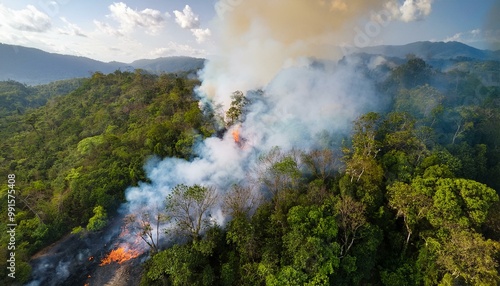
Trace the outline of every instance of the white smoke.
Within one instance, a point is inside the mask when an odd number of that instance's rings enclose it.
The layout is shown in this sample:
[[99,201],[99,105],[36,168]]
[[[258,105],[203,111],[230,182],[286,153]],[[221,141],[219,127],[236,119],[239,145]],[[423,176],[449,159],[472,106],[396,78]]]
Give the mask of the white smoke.
[[[352,121],[365,112],[373,110],[380,106],[373,82],[366,77],[358,62],[347,60],[334,64],[338,59],[331,46],[345,35],[346,23],[351,23],[360,16],[368,16],[371,10],[384,7],[386,1],[351,1],[257,0],[244,1],[221,18],[216,38],[219,45],[219,54],[211,57],[200,75],[203,82],[198,92],[202,102],[216,106],[221,104],[226,111],[231,103],[231,95],[235,90],[250,91],[260,89],[264,92],[247,92],[250,103],[246,106],[246,117],[239,127],[243,144],[236,144],[229,129],[223,138],[210,137],[196,146],[196,158],[190,161],[175,158],[153,159],[146,166],[146,173],[151,183],[141,183],[136,187],[129,188],[126,193],[130,213],[136,213],[146,207],[155,207],[163,204],[168,194],[178,184],[192,185],[197,184],[215,187],[222,197],[234,184],[245,184],[258,163],[259,156],[268,152],[276,145],[283,150],[300,149],[306,151],[320,147],[327,147],[330,143],[324,138],[338,140],[350,131]],[[212,216],[221,224],[225,221],[220,209],[212,210]],[[313,58],[331,59],[327,60],[313,60]]]
[[[248,93],[250,102],[245,121],[240,124],[240,135],[244,141],[243,146],[234,142],[231,132],[227,132],[223,138],[211,137],[198,144],[195,149],[197,157],[190,161],[176,158],[152,159],[145,168],[151,183],[140,183],[138,187],[128,188],[126,195],[131,212],[137,212],[147,206],[153,207],[163,203],[171,190],[178,184],[214,186],[221,195],[228,191],[233,184],[248,183],[249,173],[255,169],[259,156],[268,152],[275,146],[279,146],[282,150],[300,149],[305,151],[320,147],[326,133],[330,137],[346,135],[350,129],[351,122],[362,113],[377,108],[378,103],[372,82],[362,75],[353,63],[320,67],[315,67],[311,64],[291,67],[283,70],[263,89],[263,93]],[[212,215],[221,225],[225,222],[220,210],[213,210]]]

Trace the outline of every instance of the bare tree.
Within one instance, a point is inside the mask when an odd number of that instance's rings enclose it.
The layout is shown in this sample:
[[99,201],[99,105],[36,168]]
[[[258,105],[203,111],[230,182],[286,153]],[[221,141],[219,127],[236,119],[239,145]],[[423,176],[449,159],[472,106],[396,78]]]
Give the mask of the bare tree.
[[214,207],[218,199],[215,188],[202,186],[198,185],[188,186],[180,184],[173,189],[171,194],[167,196],[166,203],[166,210],[168,219],[174,221],[176,225],[176,229],[181,233],[179,234],[187,235],[193,239],[198,240],[201,234],[211,223],[211,218],[210,209]]
[[272,196],[275,203],[275,208],[278,208],[286,192],[298,189],[302,174],[300,170],[301,168],[301,155],[300,151],[292,150],[284,152],[278,147],[274,147],[266,154],[259,158],[260,163],[256,172],[258,177],[258,182],[263,184],[268,189]]
[[140,237],[150,248],[151,252],[155,253],[159,251],[159,246],[160,224],[166,220],[166,215],[157,206],[156,212],[154,216],[152,216],[148,213],[144,213],[139,216],[132,214],[126,216],[124,220],[125,222],[125,227],[132,232]]
[[261,197],[257,194],[253,192],[251,188],[247,187],[243,187],[238,185],[234,185],[229,193],[224,197],[223,204],[223,212],[233,217],[243,215],[248,217],[254,209],[260,205],[261,201]]
[[364,214],[365,210],[365,206],[360,202],[355,201],[354,199],[349,196],[345,196],[339,200],[336,207],[338,214],[338,218],[339,226],[343,233],[341,237],[342,242],[341,247],[341,256],[345,256],[352,246],[355,240],[359,238],[358,231],[366,222],[366,219]]
[[329,149],[315,149],[306,154],[303,154],[302,159],[307,167],[309,168],[314,176],[324,181],[329,177],[333,175],[337,163],[337,158],[333,151]]

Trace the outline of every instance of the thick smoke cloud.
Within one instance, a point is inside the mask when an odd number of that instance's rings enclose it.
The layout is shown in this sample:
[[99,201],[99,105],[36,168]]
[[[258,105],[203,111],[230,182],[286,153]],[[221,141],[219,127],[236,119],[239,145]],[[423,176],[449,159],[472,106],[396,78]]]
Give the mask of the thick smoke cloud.
[[336,47],[343,41],[352,42],[352,28],[360,18],[369,16],[370,12],[376,11],[383,8],[387,1],[379,0],[354,0],[346,1],[338,0],[330,1],[278,0],[272,1],[258,0],[256,1],[231,1],[238,3],[226,9],[216,22],[217,29],[212,35],[217,45],[218,55],[212,57],[202,73],[203,81],[200,91],[227,107],[230,102],[229,95],[235,90],[246,90],[265,86],[282,68],[293,64],[298,59],[305,57],[336,59],[341,55]]
[[[338,140],[349,132],[352,121],[365,112],[377,109],[380,105],[372,82],[364,76],[355,60],[345,60],[337,65],[338,55],[333,47],[350,35],[346,32],[361,16],[369,17],[370,11],[384,7],[385,1],[373,1],[357,0],[351,1],[255,0],[243,1],[219,19],[216,42],[220,44],[217,56],[211,57],[201,75],[203,82],[197,92],[205,104],[221,105],[226,111],[231,101],[231,95],[235,90],[249,91],[259,89],[264,92],[248,92],[247,96],[250,101],[244,121],[237,125],[243,144],[236,144],[229,129],[222,139],[211,137],[196,145],[196,158],[190,161],[173,158],[151,160],[145,168],[151,183],[142,183],[137,187],[128,189],[126,195],[130,212],[138,212],[146,207],[155,208],[158,204],[162,205],[168,193],[178,184],[198,184],[214,186],[222,196],[234,184],[248,182],[249,173],[256,168],[259,156],[268,152],[276,145],[286,151],[294,148],[304,150],[329,146],[331,138]],[[212,215],[220,224],[224,219],[220,210],[213,210]]]
[[[355,63],[316,67],[308,60],[304,60],[304,65],[285,68],[263,89],[263,93],[248,93],[249,104],[246,119],[238,126],[243,143],[239,144],[235,143],[230,129],[222,139],[213,137],[200,142],[196,148],[197,157],[191,161],[175,158],[158,159],[150,161],[145,168],[151,183],[142,183],[138,186],[127,190],[130,212],[137,213],[148,207],[155,210],[158,205],[162,206],[166,196],[177,184],[214,186],[222,196],[235,184],[246,184],[251,172],[257,168],[259,155],[265,154],[276,145],[285,150],[296,148],[307,151],[316,148],[329,147],[329,139],[349,132],[351,122],[363,112],[376,109],[378,104],[372,83],[359,72]],[[225,222],[220,210],[214,210],[212,215],[221,225]]]

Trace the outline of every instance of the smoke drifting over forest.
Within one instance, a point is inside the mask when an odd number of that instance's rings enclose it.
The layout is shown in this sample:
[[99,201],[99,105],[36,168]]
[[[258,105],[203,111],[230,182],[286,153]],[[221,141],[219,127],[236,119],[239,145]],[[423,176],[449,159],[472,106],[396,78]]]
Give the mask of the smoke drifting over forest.
[[[237,126],[240,137],[244,140],[243,144],[236,144],[230,129],[222,139],[213,137],[198,144],[196,148],[197,157],[191,161],[174,158],[156,159],[147,163],[146,170],[151,183],[140,183],[138,187],[128,188],[126,195],[130,212],[136,213],[153,206],[163,205],[166,196],[177,184],[214,186],[222,195],[234,184],[247,182],[249,170],[254,169],[259,157],[277,146],[286,151],[295,148],[306,150],[323,147],[331,147],[332,140],[338,140],[349,132],[351,122],[362,113],[377,109],[380,105],[374,91],[373,83],[359,71],[355,60],[348,60],[338,64],[328,61],[317,64],[314,59],[339,59],[338,49],[332,48],[347,38],[354,22],[375,9],[383,9],[385,1],[335,1],[243,1],[219,18],[217,39],[219,54],[209,59],[205,69],[201,72],[202,84],[197,91],[203,102],[211,106],[221,106],[225,112],[229,108],[232,92],[242,89],[250,103],[245,108],[245,119]],[[214,210],[212,215],[221,224],[224,220],[220,210]]]

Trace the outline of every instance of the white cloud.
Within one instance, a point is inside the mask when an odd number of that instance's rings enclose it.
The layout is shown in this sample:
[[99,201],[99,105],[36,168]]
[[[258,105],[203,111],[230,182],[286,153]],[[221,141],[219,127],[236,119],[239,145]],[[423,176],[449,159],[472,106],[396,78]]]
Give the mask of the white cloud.
[[45,32],[49,30],[52,25],[50,17],[46,14],[40,11],[35,7],[31,5],[27,5],[25,9],[20,10],[16,10],[10,9],[0,4],[0,25],[7,25],[13,28],[21,31],[36,32]]
[[146,29],[146,32],[149,33],[156,34],[164,25],[165,21],[165,17],[169,17],[169,13],[163,14],[159,10],[149,9],[145,9],[141,11],[137,11],[132,9],[122,2],[118,2],[120,3],[115,3],[109,6],[109,10],[111,11],[110,17],[118,22],[120,27],[119,30],[120,34],[124,34],[133,31],[134,28],[139,27]]
[[202,43],[207,40],[207,38],[211,36],[211,32],[208,28],[204,29],[200,28],[199,16],[194,13],[189,5],[186,5],[182,12],[177,10],[173,12],[176,18],[175,21],[181,28],[185,29],[189,29],[195,38],[198,43]]
[[461,41],[462,41],[462,38],[463,34],[461,31],[460,33],[456,33],[455,35],[448,37],[442,41],[444,41],[444,42]]
[[65,23],[65,27],[62,29],[58,29],[59,33],[69,35],[84,37],[88,37],[87,36],[79,26],[75,24],[69,22],[66,18],[62,17],[60,19]]
[[198,28],[200,23],[199,20],[198,15],[194,14],[190,6],[186,5],[183,10],[182,12],[176,10],[173,12],[176,18],[175,20],[179,25],[181,27],[185,29],[194,29]]
[[205,56],[207,51],[196,49],[188,45],[185,45],[173,42],[169,42],[165,47],[158,48],[154,50],[149,54],[154,57],[160,57],[185,55],[192,56]]
[[123,35],[119,30],[114,28],[108,24],[107,23],[95,20],[93,21],[97,28],[100,32],[114,36],[123,36]]
[[405,0],[403,4],[400,7],[397,0],[393,0],[387,3],[386,7],[394,19],[397,19],[402,21],[407,22],[422,20],[430,14],[432,10],[432,4],[433,0]]
[[480,46],[482,48],[491,48],[495,49],[495,47],[500,47],[500,30],[495,30],[491,29],[485,30],[477,29],[473,29],[473,30],[462,32],[457,33],[442,40],[445,42],[455,41],[464,43],[470,45]]
[[207,38],[211,36],[211,32],[208,28],[206,29],[202,29],[196,28],[198,29],[191,29],[191,31],[196,38],[196,40],[199,44],[200,43],[204,42]]

